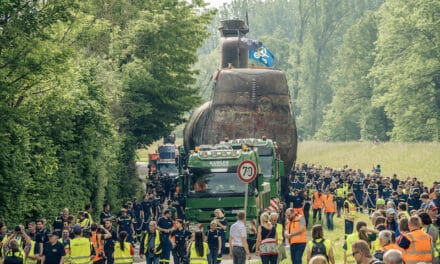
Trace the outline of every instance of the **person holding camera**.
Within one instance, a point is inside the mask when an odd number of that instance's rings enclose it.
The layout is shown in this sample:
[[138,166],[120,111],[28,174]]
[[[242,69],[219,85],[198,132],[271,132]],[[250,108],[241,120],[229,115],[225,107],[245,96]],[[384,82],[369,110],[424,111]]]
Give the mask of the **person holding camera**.
[[113,228],[112,223],[110,220],[106,220],[105,223],[105,228],[111,235],[111,237],[106,239],[104,245],[104,251],[107,258],[107,264],[113,264],[114,262],[113,255],[114,251],[114,247],[118,239],[117,234],[115,229]]
[[13,263],[19,263],[19,259],[22,259],[23,263],[26,261],[26,257],[29,252],[31,248],[31,240],[24,230],[24,226],[20,225],[14,228],[13,232],[6,236],[3,240],[3,251],[5,259],[4,260],[6,264],[8,259],[8,262]]
[[106,258],[105,252],[104,249],[104,240],[108,239],[112,237],[111,233],[107,230],[101,225],[98,226],[95,222],[91,226],[90,242],[91,242],[96,254],[94,258],[93,259],[93,263],[96,264],[105,264]]
[[21,264],[25,263],[25,254],[23,250],[21,249],[17,240],[11,238],[11,240],[9,243],[10,248],[9,249],[6,253],[5,251],[5,256],[3,264]]

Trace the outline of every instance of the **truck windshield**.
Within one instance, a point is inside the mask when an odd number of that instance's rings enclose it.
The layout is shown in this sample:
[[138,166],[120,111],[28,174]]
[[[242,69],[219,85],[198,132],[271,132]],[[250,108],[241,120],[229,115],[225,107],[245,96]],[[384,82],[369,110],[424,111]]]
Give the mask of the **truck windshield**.
[[273,176],[273,157],[271,156],[261,156],[261,155],[259,156],[260,160],[261,168],[263,175],[265,178],[269,178]]
[[178,174],[178,171],[177,166],[173,163],[165,164],[161,163],[163,164],[158,164],[158,171],[162,174]]
[[202,173],[196,173],[192,175],[191,179],[191,183],[189,187],[190,191],[188,194],[198,196],[222,196],[228,194],[243,194],[245,191],[245,184],[239,180],[236,172],[206,172]]

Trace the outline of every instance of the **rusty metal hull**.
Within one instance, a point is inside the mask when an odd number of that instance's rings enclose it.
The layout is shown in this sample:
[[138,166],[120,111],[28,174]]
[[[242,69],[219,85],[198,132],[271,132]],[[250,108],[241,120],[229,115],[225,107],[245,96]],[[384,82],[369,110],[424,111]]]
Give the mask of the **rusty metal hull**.
[[285,74],[281,71],[269,69],[250,69],[223,69],[219,74],[214,88],[212,101],[206,103],[194,111],[184,131],[184,144],[187,149],[192,149],[197,145],[217,143],[227,137],[232,138],[260,138],[265,135],[278,143],[280,153],[288,173],[296,160],[297,146],[297,132]]

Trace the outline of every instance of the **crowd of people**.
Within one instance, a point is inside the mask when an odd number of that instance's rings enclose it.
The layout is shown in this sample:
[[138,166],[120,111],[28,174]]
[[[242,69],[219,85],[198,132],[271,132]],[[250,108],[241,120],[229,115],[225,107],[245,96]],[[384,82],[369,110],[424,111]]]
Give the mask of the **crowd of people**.
[[[382,175],[380,165],[375,166],[370,173],[365,174],[360,170],[352,170],[347,166],[337,169],[301,164],[291,176],[291,192],[281,199],[284,204],[279,212],[261,212],[255,245],[249,245],[245,213],[241,210],[237,215],[237,222],[230,226],[221,207],[213,211],[213,218],[207,230],[189,230],[185,217],[184,198],[168,181],[149,183],[146,193],[139,203],[135,197],[114,215],[109,204],[104,205],[98,221],[94,221],[90,206],[73,216],[66,207],[53,221],[41,219],[28,223],[26,227],[19,225],[9,232],[5,223],[0,222],[0,263],[57,263],[109,263],[133,263],[134,244],[139,243],[139,255],[147,264],[170,263],[171,258],[174,263],[206,264],[221,263],[227,241],[229,245],[229,253],[235,264],[242,264],[249,260],[252,248],[263,264],[300,263],[305,255],[308,263],[335,263],[335,252],[344,251],[344,263],[376,264],[383,263],[439,263],[440,242],[439,229],[440,188],[435,181],[432,187],[425,186],[423,182],[415,178],[399,179],[395,174],[391,178]],[[344,218],[345,242],[343,248],[335,248],[330,240],[324,236],[324,230],[334,231],[334,216]],[[362,220],[362,215],[370,215],[371,223]],[[290,246],[290,258],[285,249],[286,245]],[[308,225],[312,235],[307,235]]]
[[[353,170],[346,166],[340,169],[336,169],[304,164],[296,168],[291,180],[291,192],[284,197],[285,204],[287,208],[285,228],[285,236],[289,235],[289,217],[293,214],[299,219],[303,219],[303,230],[311,221],[313,225],[311,239],[307,240],[307,236],[295,234],[296,240],[290,241],[292,263],[300,263],[307,245],[307,258],[310,263],[335,263],[333,250],[341,250],[332,247],[330,241],[323,236],[323,222],[329,232],[334,229],[334,216],[343,217],[345,225],[344,263],[404,263],[439,263],[440,243],[439,229],[440,223],[439,211],[440,205],[440,186],[436,181],[429,187],[416,178],[399,179],[395,173],[392,177],[382,176],[380,164],[376,166],[367,174],[359,170]],[[371,220],[372,228],[368,228],[365,219],[362,215],[369,215]],[[321,217],[324,212],[325,222]],[[298,243],[298,236],[302,238]]]

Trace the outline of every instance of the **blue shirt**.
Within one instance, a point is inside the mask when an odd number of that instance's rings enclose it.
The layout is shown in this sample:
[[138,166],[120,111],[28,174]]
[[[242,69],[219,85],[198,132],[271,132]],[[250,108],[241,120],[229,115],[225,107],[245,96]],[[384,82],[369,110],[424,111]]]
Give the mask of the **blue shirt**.
[[125,231],[129,234],[133,233],[132,232],[131,226],[132,222],[133,221],[131,216],[130,215],[122,216],[122,215],[116,220],[118,220],[118,224],[120,229],[119,231]]
[[209,229],[206,234],[207,238],[208,248],[209,246],[210,251],[217,251],[218,249],[218,239],[220,235],[219,231],[217,229],[213,230]]
[[[171,229],[173,227],[173,223],[171,219],[172,218],[167,219],[163,217],[159,218],[157,225],[159,225],[157,226],[163,229]],[[170,234],[168,233],[163,233],[168,236]]]

